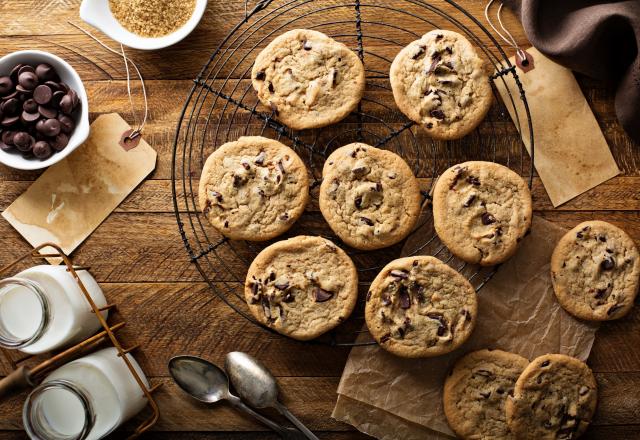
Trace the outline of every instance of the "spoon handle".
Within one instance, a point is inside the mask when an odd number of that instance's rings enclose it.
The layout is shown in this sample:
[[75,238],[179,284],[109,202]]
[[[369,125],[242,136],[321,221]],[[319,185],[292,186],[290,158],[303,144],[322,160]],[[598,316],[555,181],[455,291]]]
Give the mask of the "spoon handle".
[[280,402],[275,402],[275,408],[292,423],[310,440],[319,440],[317,436],[316,436],[299,420]]
[[231,405],[240,410],[253,417],[271,429],[278,433],[284,438],[286,438],[286,432],[284,428],[271,420],[263,416],[252,409],[243,402],[237,397],[231,395],[228,400]]

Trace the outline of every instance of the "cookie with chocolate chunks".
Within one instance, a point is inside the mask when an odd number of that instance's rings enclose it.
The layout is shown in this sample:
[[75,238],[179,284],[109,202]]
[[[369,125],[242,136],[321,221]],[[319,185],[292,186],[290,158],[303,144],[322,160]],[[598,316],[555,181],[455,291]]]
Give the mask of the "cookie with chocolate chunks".
[[487,266],[495,265],[505,261],[515,253],[519,243],[531,227],[532,213],[532,199],[528,186],[520,176],[504,166],[491,162],[472,161],[459,164],[448,169],[438,179],[433,190],[433,210],[435,230],[442,241],[454,255],[467,262]]
[[561,354],[548,354],[536,358],[525,369],[516,382],[513,396],[506,401],[506,417],[508,425],[515,439],[560,440],[576,439],[582,435],[592,420],[597,404],[597,383],[589,367],[580,360]]
[[319,201],[321,212],[331,228],[347,245],[360,249],[369,250],[388,247],[404,239],[413,229],[419,217],[421,206],[421,197],[418,183],[411,169],[402,158],[391,152],[360,143],[353,143],[337,149],[327,159],[323,168],[323,179],[320,189]]
[[364,67],[357,55],[343,44],[318,31],[303,29],[295,29],[278,36],[257,55],[252,71],[252,83],[260,101],[273,113],[274,117],[289,127],[298,130],[323,127],[339,121],[355,110],[364,93],[365,83]]
[[551,261],[551,274],[554,291],[559,302],[566,311],[581,319],[600,321],[617,319],[626,315],[632,309],[640,283],[640,257],[634,241],[622,229],[603,221],[588,221],[578,225],[561,238],[553,253]]
[[511,440],[515,438],[507,426],[505,411],[507,397],[512,396],[516,381],[529,363],[527,359],[516,354],[498,350],[483,349],[468,354],[458,360],[445,380],[443,396],[443,403],[445,415],[450,426],[461,439],[492,439]]
[[365,318],[369,331],[381,347],[401,357],[415,358],[436,356],[453,351],[466,341],[475,327],[477,312],[476,292],[467,279],[455,270],[435,257],[427,256],[417,256],[397,259],[385,266],[372,283],[366,297]]
[[287,240],[277,242],[264,249],[253,261],[248,271],[245,284],[245,297],[251,312],[258,321],[280,333],[299,340],[308,340],[313,339],[330,330],[346,320],[353,310],[357,300],[358,278],[356,268],[349,256],[341,249],[324,237],[298,236]]
[[274,140],[257,137],[242,137],[235,141],[224,144],[211,154],[205,163],[199,185],[199,205],[204,215],[213,226],[226,237],[239,240],[262,241],[271,239],[287,231],[303,213],[309,198],[309,180],[305,165],[296,153],[290,148]]
[[485,70],[484,63],[468,40],[458,33],[445,30],[434,30],[427,33],[420,39],[411,43],[399,52],[391,65],[390,79],[394,97],[399,109],[410,119],[422,125],[428,135],[436,139],[448,140],[461,138],[470,132],[484,119],[493,101],[489,77]]

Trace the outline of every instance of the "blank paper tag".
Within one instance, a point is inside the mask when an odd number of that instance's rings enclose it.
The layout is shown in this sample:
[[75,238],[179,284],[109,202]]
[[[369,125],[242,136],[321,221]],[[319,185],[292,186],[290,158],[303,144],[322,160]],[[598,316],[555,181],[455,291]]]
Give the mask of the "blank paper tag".
[[[518,69],[518,76],[524,87],[532,118],[535,148],[535,167],[555,208],[620,173],[604,137],[592,112],[571,71],[555,63],[534,48],[526,49],[535,59],[535,68],[525,74]],[[516,105],[525,146],[530,151],[530,136],[523,102],[519,99],[520,94],[511,75],[504,75],[504,79]],[[500,78],[495,83],[516,125],[515,115],[504,84]]]
[[91,125],[90,135],[86,142],[65,159],[49,168],[19,197],[2,213],[3,217],[34,247],[46,242],[56,243],[68,255],[94,231],[107,217],[155,168],[157,153],[143,139],[137,147],[127,151],[119,145],[123,133],[131,128],[117,113],[99,116]]

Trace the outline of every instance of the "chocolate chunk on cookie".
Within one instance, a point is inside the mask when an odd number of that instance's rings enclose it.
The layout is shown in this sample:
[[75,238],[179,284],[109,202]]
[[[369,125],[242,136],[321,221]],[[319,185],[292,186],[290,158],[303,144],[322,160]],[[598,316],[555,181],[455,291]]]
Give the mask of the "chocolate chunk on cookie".
[[411,232],[419,217],[421,206],[421,197],[418,183],[407,163],[399,156],[391,152],[360,143],[354,143],[339,148],[331,154],[325,162],[319,200],[321,212],[331,228],[346,244],[359,249],[368,250],[383,248],[399,242]]
[[505,440],[514,439],[506,423],[505,406],[508,396],[512,396],[516,381],[529,362],[525,357],[499,350],[489,350],[485,349],[470,353],[458,360],[445,380],[443,398],[445,415],[450,426],[461,439],[500,439]]
[[624,231],[613,225],[603,221],[588,221],[578,225],[561,238],[553,253],[551,263],[551,275],[556,297],[564,309],[575,316],[582,319],[600,321],[617,319],[626,315],[632,309],[640,283],[640,257],[635,243]]
[[442,241],[454,255],[465,261],[486,266],[496,265],[503,262],[514,254],[520,241],[530,229],[532,216],[532,199],[528,186],[520,176],[504,166],[491,162],[474,161],[462,163],[449,168],[438,179],[433,190],[433,210],[435,230]]
[[385,266],[372,283],[366,300],[365,317],[370,333],[383,348],[399,356],[412,358],[436,356],[453,351],[468,339],[475,325],[477,312],[477,303],[475,291],[467,279],[437,258],[428,256],[417,256],[397,259]]
[[508,425],[516,439],[532,439],[547,440],[575,439],[584,433],[591,421],[595,411],[597,402],[597,383],[589,367],[578,359],[560,354],[547,354],[537,358],[525,369],[516,382],[513,397],[507,400],[506,415]]
[[400,110],[412,120],[422,125],[430,136],[437,139],[447,140],[461,138],[474,129],[484,118],[492,104],[492,92],[488,76],[484,69],[484,64],[469,41],[458,33],[445,30],[433,30],[424,35],[421,39],[413,42],[399,52],[391,66],[390,77],[394,98]]
[[364,93],[365,81],[364,67],[356,54],[343,44],[318,31],[302,29],[295,29],[276,37],[257,57],[252,72],[252,83],[260,101],[272,111],[279,120],[291,128],[299,130],[327,126],[343,119],[356,108]]
[[313,339],[328,331],[347,319],[353,310],[357,300],[358,275],[355,266],[347,254],[330,241],[321,237],[299,236],[272,244],[259,253],[252,263],[248,271],[245,284],[245,298],[253,315],[260,322],[283,334],[299,340],[308,340]]
[[255,137],[242,137],[236,141],[224,144],[211,154],[205,163],[199,185],[199,205],[206,218],[223,235],[232,239],[255,241],[262,241],[271,239],[287,231],[303,213],[309,198],[309,180],[305,165],[293,150],[277,141],[257,136]]

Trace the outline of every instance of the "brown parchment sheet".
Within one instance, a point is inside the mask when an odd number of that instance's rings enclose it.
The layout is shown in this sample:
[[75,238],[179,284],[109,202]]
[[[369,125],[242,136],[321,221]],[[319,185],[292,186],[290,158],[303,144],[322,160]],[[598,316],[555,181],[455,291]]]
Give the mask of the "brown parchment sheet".
[[49,168],[1,214],[34,247],[47,242],[58,244],[63,250],[68,255],[94,231],[121,202],[155,169],[157,152],[143,140],[136,148],[126,151],[119,144],[122,134],[131,128],[118,114],[100,115],[91,125],[90,135],[86,142],[66,158]]
[[[333,413],[334,418],[351,424],[361,431],[380,439],[438,439],[455,436],[447,425],[442,406],[442,389],[445,376],[454,361],[468,352],[483,348],[495,348],[517,353],[530,359],[546,353],[564,353],[584,360],[588,358],[598,325],[577,320],[560,307],[554,295],[550,277],[550,258],[557,241],[567,231],[534,215],[531,235],[525,237],[516,255],[501,266],[496,274],[478,293],[479,308],[477,325],[470,339],[460,348],[452,353],[439,357],[423,359],[404,359],[388,353],[377,346],[355,347],[350,353],[338,390],[339,398]],[[398,437],[399,428],[404,433]]]
[[[535,167],[555,208],[620,173],[603,134],[572,72],[549,59],[534,48],[530,48],[526,51],[533,56],[535,68],[526,73],[518,69],[517,74],[524,88],[532,119],[535,149],[534,159]],[[521,128],[521,135],[526,148],[530,152],[530,133],[525,108],[513,76],[509,74],[503,76],[504,82],[498,77],[494,82],[515,124]],[[517,115],[511,102],[513,98]],[[513,56],[510,61],[515,64]],[[510,99],[507,90],[511,92]]]

